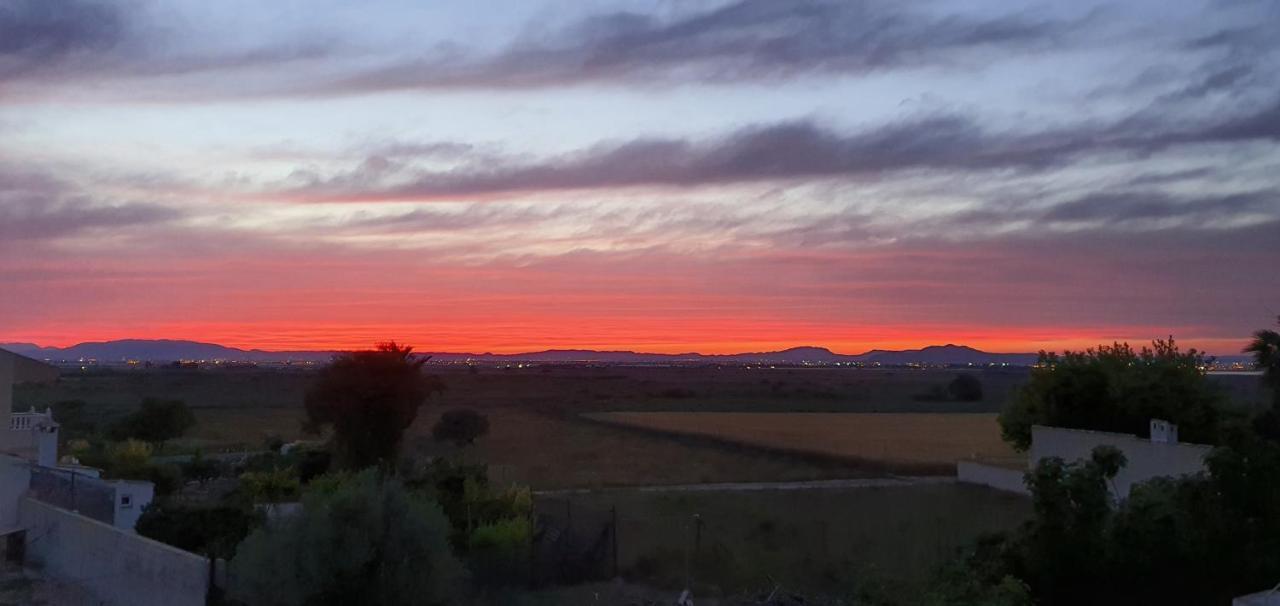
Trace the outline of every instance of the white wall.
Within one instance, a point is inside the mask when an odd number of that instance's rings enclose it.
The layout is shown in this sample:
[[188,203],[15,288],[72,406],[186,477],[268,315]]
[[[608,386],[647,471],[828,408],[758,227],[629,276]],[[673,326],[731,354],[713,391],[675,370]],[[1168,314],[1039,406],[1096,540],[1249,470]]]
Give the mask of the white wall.
[[1116,447],[1125,455],[1127,461],[1114,480],[1114,491],[1119,498],[1126,498],[1133,485],[1152,478],[1163,476],[1178,476],[1205,471],[1204,458],[1211,450],[1211,446],[1181,443],[1172,444],[1155,442],[1132,435],[1114,433],[1040,426],[1033,426],[1029,462],[1032,467],[1041,459],[1047,457],[1058,457],[1067,462],[1088,458],[1095,447],[1105,445]]
[[1280,606],[1280,590],[1270,590],[1235,598],[1232,603],[1232,606]]
[[[6,440],[9,429],[9,420],[12,409],[13,388],[15,372],[14,355],[0,349],[0,431],[4,432],[0,437],[0,441]],[[6,445],[0,442],[0,448]]]
[[0,454],[0,530],[8,530],[19,526],[19,503],[26,495],[30,482],[30,466],[27,461],[16,457]]
[[21,521],[26,528],[26,557],[30,563],[41,566],[47,575],[83,586],[106,604],[124,606],[204,606],[210,566],[205,558],[110,526],[29,498],[23,498],[20,505]]
[[142,513],[143,508],[153,500],[154,494],[154,484],[146,481],[138,481],[118,480],[110,482],[116,487],[115,494],[114,524],[116,528],[132,531]]
[[957,464],[957,482],[981,485],[1008,492],[1030,496],[1030,492],[1024,482],[1025,470],[998,466],[970,460],[959,460]]

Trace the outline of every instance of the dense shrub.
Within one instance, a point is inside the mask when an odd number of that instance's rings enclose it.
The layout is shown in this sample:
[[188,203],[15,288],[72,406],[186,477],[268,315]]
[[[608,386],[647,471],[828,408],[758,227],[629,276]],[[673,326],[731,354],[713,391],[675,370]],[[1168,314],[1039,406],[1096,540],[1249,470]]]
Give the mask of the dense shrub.
[[1197,350],[1180,351],[1172,340],[1158,341],[1136,353],[1127,343],[1061,355],[1041,352],[1038,365],[1032,370],[1030,379],[1000,415],[999,419],[1005,439],[1022,451],[1030,446],[1032,426],[1037,424],[1071,428],[1109,431],[1149,436],[1149,420],[1156,418],[1170,421],[1178,425],[1181,438],[1186,441],[1213,444],[1224,416],[1220,406],[1223,397],[1206,378],[1202,369],[1206,361]]
[[327,450],[307,448],[308,449],[296,449],[288,455],[294,460],[299,481],[303,484],[307,484],[317,477],[329,472],[331,467],[332,457]]
[[471,445],[478,439],[489,433],[489,421],[487,417],[472,409],[466,408],[459,408],[444,412],[432,430],[432,435],[435,440],[452,442],[459,446]]
[[975,375],[965,373],[959,374],[949,383],[947,390],[949,395],[952,399],[964,402],[975,402],[983,399],[983,388],[981,382]]
[[277,523],[256,529],[240,546],[230,565],[231,578],[230,597],[246,603],[265,606],[348,604],[376,604],[386,606],[444,604],[456,593],[463,578],[463,569],[451,554],[447,538],[450,525],[437,505],[408,491],[399,481],[369,470],[331,482],[318,479],[304,497],[302,512]]
[[149,463],[153,448],[147,443],[139,440],[131,439],[107,446],[107,467],[106,472],[113,477],[129,479],[143,479],[147,476]]
[[293,470],[288,468],[267,471],[247,472],[241,475],[239,485],[240,491],[255,503],[279,503],[297,498],[300,487],[300,483]]
[[196,452],[191,459],[181,464],[182,475],[187,480],[199,482],[202,485],[211,480],[220,476],[223,470],[223,466],[216,460],[205,457],[201,452]]
[[230,506],[194,507],[156,501],[146,507],[134,528],[138,534],[192,552],[212,557],[231,557],[235,548],[261,521],[261,517],[251,508]]
[[478,526],[471,534],[467,546],[467,562],[477,584],[484,586],[524,585],[528,579],[532,532],[532,524],[527,516],[502,519]]
[[961,571],[945,575],[935,592],[955,598],[945,604],[987,604],[975,597],[999,595],[998,586],[1012,579],[1025,586],[1036,604],[1043,606],[1086,604],[1119,606],[1138,603],[1229,604],[1232,597],[1266,589],[1280,577],[1280,444],[1264,440],[1242,428],[1232,428],[1206,460],[1209,473],[1177,478],[1158,478],[1133,486],[1128,498],[1116,505],[1108,492],[1108,483],[1124,460],[1115,453],[1099,449],[1089,461],[1068,463],[1052,458],[1041,461],[1027,479],[1033,494],[1034,518],[1008,537],[987,539],[960,564]]

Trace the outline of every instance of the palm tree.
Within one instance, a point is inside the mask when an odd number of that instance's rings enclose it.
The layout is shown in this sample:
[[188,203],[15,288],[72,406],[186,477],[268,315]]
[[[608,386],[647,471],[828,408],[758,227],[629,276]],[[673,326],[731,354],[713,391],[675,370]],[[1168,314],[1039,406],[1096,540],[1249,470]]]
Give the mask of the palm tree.
[[[1254,338],[1244,350],[1244,352],[1253,354],[1257,365],[1263,372],[1263,382],[1272,389],[1274,405],[1280,410],[1280,333],[1274,330],[1263,329],[1256,332]],[[1280,316],[1276,319],[1280,324]]]

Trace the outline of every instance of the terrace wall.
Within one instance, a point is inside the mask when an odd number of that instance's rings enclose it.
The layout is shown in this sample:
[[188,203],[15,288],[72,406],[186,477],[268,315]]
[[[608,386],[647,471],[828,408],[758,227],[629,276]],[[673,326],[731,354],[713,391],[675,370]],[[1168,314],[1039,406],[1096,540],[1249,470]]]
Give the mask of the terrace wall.
[[137,535],[30,498],[23,498],[19,504],[21,524],[26,528],[26,559],[38,565],[51,577],[80,585],[92,593],[105,604],[137,606],[201,606],[205,604],[209,581],[209,564],[205,558]]
[[1153,478],[1165,476],[1174,477],[1198,473],[1205,470],[1204,458],[1212,450],[1211,446],[1185,443],[1161,443],[1126,434],[1040,426],[1034,426],[1029,460],[1032,466],[1044,457],[1057,457],[1068,462],[1088,458],[1095,447],[1104,445],[1116,447],[1125,455],[1127,462],[1113,481],[1115,496],[1126,499],[1133,485]]

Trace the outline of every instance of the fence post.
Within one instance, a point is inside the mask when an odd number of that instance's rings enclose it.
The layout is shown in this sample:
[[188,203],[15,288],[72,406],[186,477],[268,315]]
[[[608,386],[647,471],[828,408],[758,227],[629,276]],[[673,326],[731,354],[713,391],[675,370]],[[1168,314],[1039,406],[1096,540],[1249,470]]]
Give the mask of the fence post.
[[618,557],[618,524],[617,509],[616,504],[611,507],[612,527],[611,526],[612,542],[611,554],[612,560],[612,578],[617,578],[619,574]]
[[209,565],[208,570],[208,579],[206,593],[206,604],[209,605],[217,603],[215,594],[216,590],[216,560],[213,556],[209,556],[208,561]]

